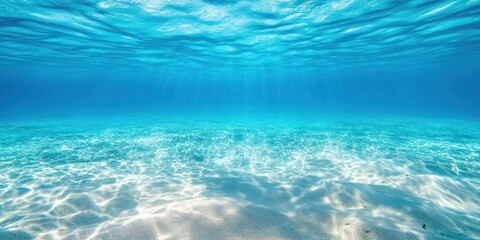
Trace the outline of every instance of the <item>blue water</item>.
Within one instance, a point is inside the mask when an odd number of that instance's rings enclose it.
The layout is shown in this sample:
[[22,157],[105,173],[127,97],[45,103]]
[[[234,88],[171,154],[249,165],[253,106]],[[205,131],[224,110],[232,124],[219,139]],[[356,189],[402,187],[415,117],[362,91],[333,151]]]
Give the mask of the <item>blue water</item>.
[[480,3],[474,0],[452,1],[362,1],[358,0],[316,1],[145,1],[141,0],[111,1],[68,0],[28,1],[4,0],[0,4],[0,114],[5,116],[55,114],[86,112],[175,111],[238,110],[330,112],[404,113],[410,114],[479,116],[480,88]]
[[143,0],[1,0],[0,5],[0,239],[340,239],[480,239],[480,0],[433,1],[293,0],[197,0],[193,1]]

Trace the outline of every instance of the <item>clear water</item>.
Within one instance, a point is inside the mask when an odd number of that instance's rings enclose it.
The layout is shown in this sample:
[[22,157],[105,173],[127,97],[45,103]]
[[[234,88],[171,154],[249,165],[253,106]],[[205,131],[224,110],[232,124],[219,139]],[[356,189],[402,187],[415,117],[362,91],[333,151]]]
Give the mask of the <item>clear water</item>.
[[351,0],[305,1],[261,0],[249,1],[227,0],[166,1],[160,0],[108,0],[102,1],[40,0],[1,0],[0,6],[0,116],[37,115],[120,112],[200,112],[235,111],[286,112],[297,111],[321,113],[375,113],[479,117],[480,61],[480,2],[475,0],[435,1],[373,1]]
[[415,1],[309,0],[176,0],[0,0],[0,239],[282,239],[480,239],[480,0]]

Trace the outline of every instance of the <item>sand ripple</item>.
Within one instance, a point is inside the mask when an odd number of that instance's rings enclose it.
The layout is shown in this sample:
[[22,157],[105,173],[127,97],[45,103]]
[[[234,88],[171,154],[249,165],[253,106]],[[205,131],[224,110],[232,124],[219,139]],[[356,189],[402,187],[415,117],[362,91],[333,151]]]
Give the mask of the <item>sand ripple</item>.
[[54,121],[2,124],[0,131],[0,239],[285,239],[480,239],[480,180],[480,127],[476,123],[436,121],[373,119],[309,122],[200,122],[162,121],[151,123],[130,122],[118,124],[91,122],[58,122]]

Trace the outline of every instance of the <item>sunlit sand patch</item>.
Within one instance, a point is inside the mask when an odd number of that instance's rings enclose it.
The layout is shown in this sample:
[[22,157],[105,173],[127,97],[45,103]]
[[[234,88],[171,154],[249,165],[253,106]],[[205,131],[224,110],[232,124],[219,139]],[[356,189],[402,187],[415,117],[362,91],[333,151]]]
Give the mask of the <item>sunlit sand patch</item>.
[[[4,170],[0,175],[0,239],[59,239],[288,239],[387,239],[391,238],[412,239],[474,239],[479,237],[479,204],[478,158],[480,151],[480,132],[477,124],[459,123],[447,129],[450,124],[441,122],[406,124],[395,121],[379,123],[365,121],[360,122],[320,122],[306,125],[299,122],[280,123],[270,122],[251,124],[211,123],[207,122],[187,124],[164,123],[101,127],[84,123],[67,124],[43,123],[34,128],[20,127],[12,132],[9,125],[0,129],[0,142],[5,145],[0,150],[0,167]],[[452,164],[458,165],[458,170],[452,169]]]

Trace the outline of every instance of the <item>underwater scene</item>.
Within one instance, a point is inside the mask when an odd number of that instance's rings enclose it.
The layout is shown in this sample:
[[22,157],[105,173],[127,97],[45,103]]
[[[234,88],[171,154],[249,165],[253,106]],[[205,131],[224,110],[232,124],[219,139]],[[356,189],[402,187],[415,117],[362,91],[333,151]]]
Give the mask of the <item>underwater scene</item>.
[[0,240],[47,239],[129,240],[180,239],[480,239],[480,0],[408,0],[404,1],[362,0],[1,0],[0,5]]

